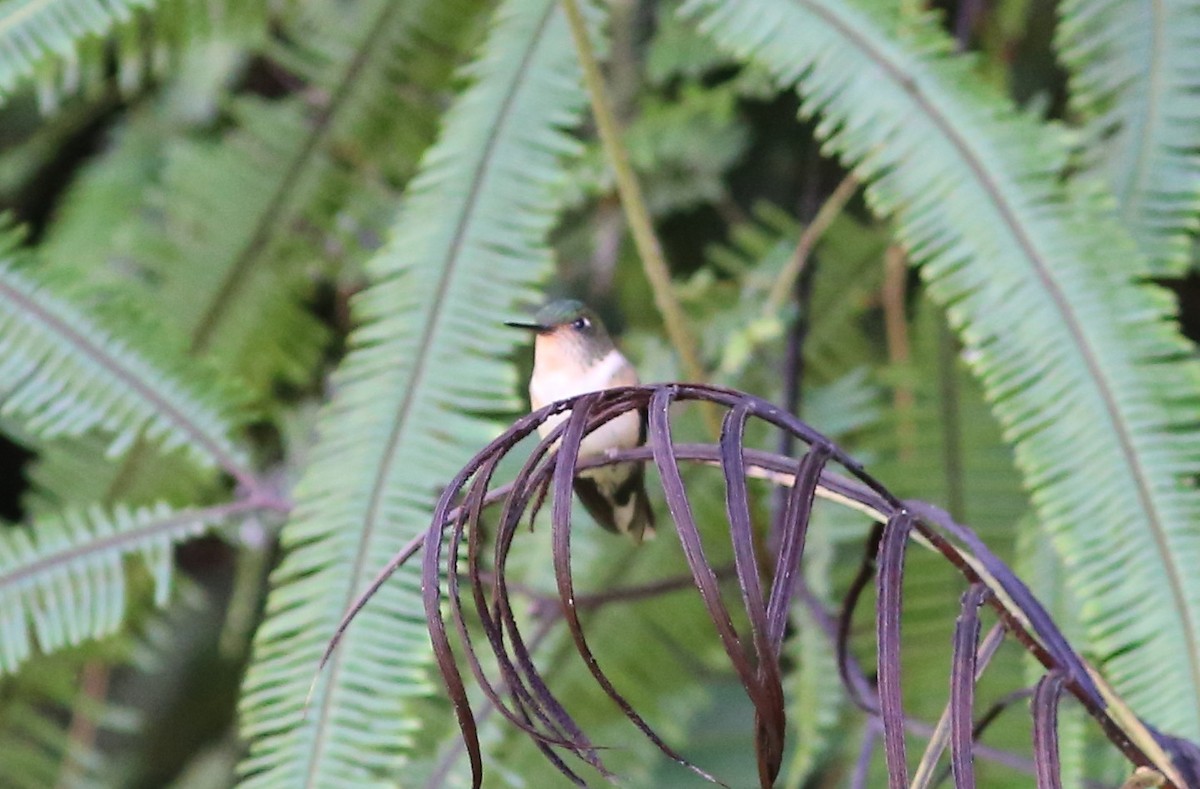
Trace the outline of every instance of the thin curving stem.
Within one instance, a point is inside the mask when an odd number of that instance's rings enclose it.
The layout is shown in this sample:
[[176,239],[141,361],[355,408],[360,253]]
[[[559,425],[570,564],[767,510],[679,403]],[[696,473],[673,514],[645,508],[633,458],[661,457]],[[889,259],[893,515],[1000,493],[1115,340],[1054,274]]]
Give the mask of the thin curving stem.
[[[790,414],[761,399],[731,390],[686,383],[608,390],[553,404],[524,417],[470,460],[440,495],[429,529],[390,562],[348,609],[326,652],[327,657],[354,616],[393,571],[423,547],[422,588],[433,651],[471,759],[473,786],[481,786],[482,765],[478,732],[441,608],[448,603],[465,655],[490,704],[532,737],[536,745],[570,781],[583,781],[562,759],[573,755],[611,778],[586,738],[552,693],[534,664],[512,608],[505,567],[519,525],[552,490],[551,521],[558,603],[576,648],[596,681],[637,727],[666,754],[711,782],[716,780],[673,753],[627,703],[595,661],[580,626],[578,608],[623,598],[608,594],[576,598],[570,564],[571,481],[576,473],[607,464],[654,461],[660,466],[694,583],[707,605],[727,654],[755,703],[760,782],[766,784],[774,774],[778,739],[785,721],[778,702],[778,645],[794,591],[812,607],[797,569],[814,494],[861,511],[877,523],[867,540],[868,549],[837,620],[819,616],[820,627],[836,640],[840,675],[855,702],[880,722],[891,786],[902,786],[906,777],[903,730],[938,737],[935,729],[904,718],[899,683],[900,613],[905,544],[909,533],[952,563],[975,588],[987,587],[982,600],[997,612],[1004,629],[1053,674],[1038,687],[1038,764],[969,742],[964,723],[973,701],[971,675],[981,672],[991,635],[977,651],[968,647],[979,637],[974,590],[960,620],[951,705],[945,713],[957,753],[952,759],[960,785],[970,782],[969,750],[1037,773],[1044,786],[1056,785],[1053,724],[1057,697],[1066,689],[1078,699],[1112,742],[1136,764],[1153,766],[1176,788],[1200,784],[1191,778],[1200,757],[1195,746],[1147,727],[1120,706],[1118,697],[1070,646],[1029,590],[972,532],[932,505],[900,501],[840,449]],[[719,576],[707,560],[678,470],[683,460],[722,468],[734,565],[750,627],[754,659],[748,660],[716,584]],[[750,476],[789,488],[791,538],[765,600],[753,545],[746,481]],[[581,436],[620,414],[649,408],[653,398],[658,413],[649,445],[578,458]],[[673,444],[666,413],[671,401],[702,400],[731,409],[718,444]],[[850,656],[848,641],[855,606],[873,576],[877,585],[878,692]],[[573,412],[538,445],[513,484],[489,489],[500,461],[550,416]],[[788,432],[811,447],[802,461],[743,446],[748,420],[761,420]],[[483,566],[482,512],[503,500],[492,568]],[[482,632],[496,658],[500,681],[486,677],[469,636]],[[467,578],[482,630],[466,629],[458,583]],[[466,539],[467,573],[460,578],[458,546]],[[823,468],[826,459],[842,466],[847,476]],[[970,653],[979,654],[971,671]]]
[[801,570],[800,561],[803,552],[812,505],[822,469],[833,452],[827,443],[814,444],[797,465],[795,482],[790,491],[781,523],[782,544],[767,606],[767,635],[772,648],[777,655],[780,651],[786,626],[787,618],[795,593]]
[[[440,555],[443,540],[440,525],[446,522],[451,500],[449,496],[443,495],[435,509],[433,522],[439,526],[426,531],[422,568],[422,593],[428,628],[436,661],[457,719],[469,760],[472,774],[472,789],[481,789],[483,772],[481,749],[475,720],[467,693],[450,644],[441,610]],[[457,492],[466,478],[462,472],[452,485]]]
[[594,393],[582,396],[574,401],[557,454],[557,463],[553,472],[553,487],[551,507],[553,558],[557,588],[564,617],[577,650],[595,680],[629,720],[657,747],[667,756],[707,781],[723,786],[725,784],[693,764],[671,748],[633,708],[631,704],[618,692],[609,677],[603,672],[587,642],[579,620],[570,564],[570,536],[573,487],[579,448],[588,423],[588,416],[600,395]]
[[761,782],[774,781],[781,766],[783,741],[786,724],[786,713],[777,651],[772,649],[768,635],[768,617],[755,553],[753,528],[749,508],[745,460],[743,455],[744,432],[749,410],[741,403],[725,415],[720,438],[720,448],[726,491],[726,510],[734,553],[736,571],[743,602],[750,624],[752,642],[758,665],[758,681],[764,705],[755,707],[756,752]]
[[[451,615],[473,674],[493,707],[518,728],[531,735],[538,746],[549,756],[548,745],[556,745],[581,754],[587,745],[566,731],[545,712],[537,699],[527,690],[503,646],[503,636],[498,622],[489,614],[479,567],[482,503],[490,479],[501,456],[495,456],[481,468],[473,480],[465,503],[451,531],[447,571],[447,583]],[[465,530],[468,535],[468,578],[480,623],[501,671],[502,681],[507,687],[514,706],[512,710],[504,703],[500,692],[490,681],[476,656],[462,610],[458,566],[461,539]],[[563,773],[580,785],[584,781],[563,765]],[[539,722],[546,730],[538,729]]]
[[1065,680],[1064,671],[1050,671],[1040,680],[1036,688],[1032,704],[1035,775],[1038,789],[1061,789],[1060,765],[1058,745],[1057,720],[1058,706]]
[[878,718],[872,717],[867,719],[863,734],[863,739],[850,781],[850,789],[866,789],[871,765],[880,733]]
[[[653,396],[648,410],[650,443],[660,475],[666,500],[694,581],[731,663],[734,667],[755,709],[756,721],[756,743],[761,787],[768,789],[774,784],[782,762],[785,721],[782,686],[769,687],[762,682],[758,673],[750,664],[720,593],[716,572],[706,557],[698,527],[695,521],[673,449],[668,416],[672,394],[670,389],[661,389]],[[769,651],[758,656],[760,661],[775,661],[775,655]],[[750,539],[748,518],[742,526],[746,531],[745,538]]]
[[[989,592],[982,583],[973,583],[963,595],[955,630],[949,709],[951,762],[955,785],[960,789],[970,789],[975,786],[973,754],[973,717],[975,685],[978,677],[977,664],[977,653],[980,631],[979,609]],[[1003,630],[999,628],[994,631],[1002,638]]]
[[846,594],[838,617],[835,644],[836,657],[840,679],[852,702],[864,712],[873,715],[878,713],[878,706],[867,694],[865,688],[855,681],[851,671],[853,663],[849,648],[849,640],[855,610],[863,592],[875,575],[877,555],[883,534],[883,524],[876,523],[873,527],[867,539],[860,566]]
[[[612,776],[584,733],[551,691],[533,662],[530,648],[523,637],[512,609],[506,570],[508,555],[520,521],[522,510],[528,507],[531,496],[544,496],[553,470],[553,458],[548,458],[555,441],[565,427],[565,423],[552,431],[527,460],[519,472],[505,501],[495,541],[492,605],[495,617],[503,624],[496,655],[499,662],[511,665],[508,654],[503,646],[503,635],[506,631],[512,643],[513,653],[520,671],[515,680],[520,684],[520,677],[524,676],[535,700],[535,706],[555,721],[550,726],[573,741],[572,751],[606,778]],[[487,608],[486,603],[480,602],[481,617]],[[550,759],[553,765],[562,770],[555,757]]]
[[[955,769],[957,786],[974,787],[972,756],[979,731],[971,727],[975,686],[1003,641],[1006,633],[1003,623],[997,622],[979,644],[979,608],[991,594],[983,584],[972,584],[962,598],[961,611],[954,634],[954,657],[952,663],[950,698],[937,723],[915,772],[910,789],[923,789],[940,783]],[[950,765],[936,777],[934,772],[948,742],[961,750],[952,754]],[[958,779],[957,775],[971,773],[970,778]],[[965,721],[960,717],[965,711]]]
[[[973,752],[977,752],[979,748],[979,741],[986,729],[1005,711],[1020,701],[1024,701],[1032,697],[1034,691],[1034,687],[1024,687],[1010,692],[998,699],[976,720],[972,729]],[[931,784],[935,787],[939,786],[951,777],[951,765],[946,765]],[[1086,789],[1112,789],[1106,785],[1084,781]],[[989,634],[989,637],[1002,626],[998,623]],[[1029,772],[1033,773],[1031,765]]]
[[879,701],[884,733],[885,753],[888,773],[889,789],[906,789],[908,782],[904,728],[905,718],[903,709],[900,652],[903,571],[905,553],[913,517],[906,511],[902,510],[889,519],[884,528],[878,555],[877,598],[877,664]]

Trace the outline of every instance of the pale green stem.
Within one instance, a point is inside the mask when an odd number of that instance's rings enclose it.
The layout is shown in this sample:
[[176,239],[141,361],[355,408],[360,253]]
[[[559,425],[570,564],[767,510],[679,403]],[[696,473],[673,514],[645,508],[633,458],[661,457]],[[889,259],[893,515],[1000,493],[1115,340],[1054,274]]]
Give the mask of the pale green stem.
[[803,232],[791,257],[774,281],[763,310],[764,316],[773,316],[779,313],[793,294],[796,281],[802,272],[816,243],[845,207],[847,203],[857,190],[859,184],[853,174],[849,174],[838,185]]
[[659,242],[654,232],[638,180],[630,163],[628,153],[621,139],[597,60],[588,36],[586,24],[576,0],[562,0],[574,41],[577,49],[601,142],[614,172],[618,194],[657,307],[663,319],[668,337],[680,356],[686,377],[697,382],[706,381],[706,375],[699,358],[696,341],[687,324],[687,320],[673,291],[670,274]]
[[[909,789],[928,789],[938,762],[946,747],[950,734],[950,709],[948,704],[944,709],[926,748]],[[1004,639],[1007,631],[998,623],[989,632],[977,650],[977,661],[975,678],[977,682]]]

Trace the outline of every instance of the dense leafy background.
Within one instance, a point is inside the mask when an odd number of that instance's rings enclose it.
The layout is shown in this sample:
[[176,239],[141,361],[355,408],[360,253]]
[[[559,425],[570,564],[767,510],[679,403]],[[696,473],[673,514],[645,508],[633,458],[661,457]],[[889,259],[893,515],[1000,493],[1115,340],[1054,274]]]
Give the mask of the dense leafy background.
[[[0,0],[0,644],[0,786],[461,786],[470,776],[430,668],[415,572],[398,574],[351,632],[302,714],[317,658],[342,610],[396,549],[423,527],[441,483],[522,408],[527,339],[501,326],[550,295],[584,296],[610,321],[647,381],[681,379],[685,354],[669,341],[595,129],[564,9],[554,0]],[[709,379],[779,401],[843,444],[898,494],[934,501],[972,525],[1025,575],[1078,646],[1151,723],[1200,741],[1200,433],[1200,375],[1186,331],[1200,326],[1194,239],[1200,204],[1200,1],[623,0],[582,4],[627,151],[664,250],[688,338]],[[753,775],[750,713],[695,596],[675,593],[596,609],[585,621],[601,662],[637,707],[688,757],[737,786]],[[789,787],[846,785],[865,733],[835,681],[829,644],[800,611],[786,646],[792,735],[783,781]],[[914,717],[934,721],[945,703],[950,637],[962,585],[935,557],[913,550],[905,594],[906,700]],[[536,655],[595,742],[616,746],[609,764],[636,786],[687,786],[698,779],[664,759],[606,704],[552,619],[541,630]],[[593,590],[657,581],[686,569],[672,532],[638,549],[582,522],[573,544],[578,587]],[[866,524],[833,506],[819,508],[805,558],[808,584],[828,601],[846,586]],[[561,781],[527,739],[493,715],[482,728],[490,786],[549,786]],[[1063,711],[1065,785],[1120,777],[1124,768],[1074,710]],[[513,568],[531,595],[553,587],[546,529],[522,535]],[[1002,650],[980,692],[984,703],[1029,681],[1020,654]],[[717,472],[694,470],[693,505],[714,538],[722,533]],[[988,745],[1028,754],[1028,718],[1013,709],[987,736]],[[1028,774],[983,763],[984,786],[1029,786]],[[702,415],[682,412],[676,435],[687,441],[711,436]],[[777,502],[766,487],[752,487],[764,529]],[[822,230],[797,277],[797,250],[813,226]]]

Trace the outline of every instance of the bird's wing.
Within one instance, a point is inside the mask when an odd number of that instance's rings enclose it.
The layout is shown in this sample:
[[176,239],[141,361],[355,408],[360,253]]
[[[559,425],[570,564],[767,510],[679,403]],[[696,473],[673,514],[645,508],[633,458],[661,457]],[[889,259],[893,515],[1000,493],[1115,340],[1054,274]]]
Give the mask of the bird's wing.
[[588,477],[576,476],[573,487],[575,492],[585,508],[596,522],[605,529],[614,533],[620,533],[615,519],[616,513],[612,501],[605,497],[596,481]]

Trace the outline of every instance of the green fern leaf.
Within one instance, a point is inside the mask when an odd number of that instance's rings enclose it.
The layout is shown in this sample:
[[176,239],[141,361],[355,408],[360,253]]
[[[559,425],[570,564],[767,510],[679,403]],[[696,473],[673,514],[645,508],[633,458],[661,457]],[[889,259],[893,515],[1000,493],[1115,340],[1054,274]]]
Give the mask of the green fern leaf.
[[1183,736],[1200,737],[1200,578],[1190,569],[1200,565],[1200,495],[1180,482],[1196,472],[1197,443],[1174,429],[1196,421],[1197,370],[1192,363],[1177,361],[1187,348],[1170,324],[1172,302],[1165,292],[1133,283],[1127,266],[1113,265],[1136,255],[1135,245],[1092,196],[1065,193],[1057,178],[1067,161],[1065,143],[972,80],[969,60],[953,56],[946,37],[926,21],[901,20],[893,4],[875,0],[848,3],[829,0],[693,0],[686,7],[719,44],[767,67],[782,84],[799,84],[806,113],[822,115],[818,133],[871,184],[867,194],[877,212],[895,216],[900,236],[960,335],[1015,453],[1040,517],[1068,562],[1072,586],[1087,600],[1087,636],[1112,680],[1143,716]]
[[[161,702],[178,688],[178,675],[171,668],[178,664],[180,653],[212,624],[215,602],[210,594],[184,577],[177,577],[168,608],[138,618],[135,628],[126,627],[123,633],[50,654],[40,654],[14,674],[0,677],[0,748],[6,756],[0,760],[0,785],[10,789],[40,789],[51,786],[73,789],[104,786],[133,786],[142,761],[130,757],[156,742],[136,748],[111,749],[112,737],[128,738],[156,724],[157,711],[107,683],[120,666],[120,688],[136,680],[147,696]],[[130,600],[143,601],[152,590],[141,582],[130,584]],[[96,728],[96,739],[80,735],[83,721]],[[96,693],[102,686],[113,689],[112,695]],[[178,733],[171,731],[160,736],[173,737]]]
[[[722,176],[738,162],[747,147],[747,132],[736,113],[736,95],[731,85],[701,89],[693,84],[686,84],[669,100],[651,96],[643,100],[638,116],[625,131],[624,138],[631,163],[644,185],[648,208],[654,217],[692,209],[699,204],[719,201],[726,195]],[[601,147],[597,144],[589,150],[577,173],[568,183],[564,203],[571,206],[582,204],[585,199],[614,193],[614,179]]]
[[[118,463],[106,457],[109,442],[104,435],[90,433],[81,437],[50,442],[32,441],[25,443],[36,448],[36,456],[23,471],[28,485],[21,502],[24,518],[34,520],[70,508],[85,507],[97,502],[104,504],[116,500],[138,505],[163,501],[173,506],[185,506],[197,501],[216,501],[227,497],[227,488],[220,478],[210,471],[199,469],[184,456],[178,454],[162,455],[144,448],[144,454],[129,452]],[[128,466],[140,457],[135,474]],[[0,432],[13,435],[8,427],[1,427]]]
[[159,175],[163,166],[162,155],[167,129],[158,112],[141,110],[133,113],[109,138],[104,153],[84,168],[65,192],[39,245],[39,251],[44,267],[56,270],[69,269],[72,277],[81,283],[110,284],[115,280],[110,260],[118,256],[127,261],[129,257],[128,243],[132,221],[142,210],[146,189]]
[[[712,267],[699,270],[680,290],[681,299],[696,321],[702,352],[715,376],[714,382],[746,390],[779,393],[780,359],[763,364],[765,355],[784,332],[784,323],[778,316],[764,316],[763,305],[780,272],[794,254],[801,230],[789,214],[766,202],[755,207],[753,220],[734,226],[729,246],[716,246],[706,251]],[[807,379],[824,385],[843,380],[849,388],[839,394],[862,394],[846,376],[861,375],[863,365],[879,361],[879,342],[862,330],[862,315],[868,304],[877,298],[880,270],[878,262],[887,243],[884,232],[843,215],[828,228],[821,243],[804,349]],[[857,419],[856,408],[830,412],[831,424],[817,422],[827,434],[838,435],[847,419]],[[655,380],[671,380],[679,371],[654,370]],[[813,394],[838,398],[831,390]]]
[[499,426],[470,412],[515,409],[515,371],[506,360],[519,338],[498,324],[518,303],[535,297],[534,285],[550,268],[544,239],[553,219],[554,191],[563,174],[561,157],[579,148],[561,129],[577,122],[584,98],[564,16],[553,0],[511,0],[501,6],[481,59],[468,71],[474,82],[449,111],[441,139],[427,154],[388,244],[368,266],[373,284],[355,304],[362,327],[352,337],[353,348],[334,379],[335,396],[321,419],[321,440],[296,491],[298,511],[281,535],[288,555],[276,573],[243,698],[244,733],[251,741],[251,754],[243,765],[249,786],[339,785],[392,778],[419,722],[404,702],[432,691],[425,671],[431,660],[416,567],[401,570],[362,613],[325,670],[306,718],[300,712],[321,651],[345,607],[399,547],[426,527],[437,490]]
[[1135,235],[1153,276],[1180,276],[1190,262],[1190,237],[1200,225],[1196,217],[1200,202],[1200,72],[1194,57],[1200,42],[1200,4],[1193,0],[1165,0],[1153,3],[1132,3],[1121,0],[1068,0],[1059,7],[1061,19],[1055,44],[1071,71],[1071,107],[1085,119],[1085,155],[1091,168],[1105,177],[1116,197],[1118,214]]
[[225,26],[236,29],[262,28],[264,3],[259,0],[95,0],[7,0],[0,4],[0,101],[29,79],[41,77],[43,106],[53,107],[60,92],[74,92],[85,79],[84,72],[103,75],[107,40],[115,38],[119,64],[118,76],[126,90],[140,83],[143,74],[155,65],[150,55],[153,46],[176,49],[189,40]]
[[[870,466],[898,496],[924,499],[942,506],[982,535],[1000,556],[1009,554],[1017,522],[1028,513],[1029,503],[1014,465],[1014,459],[978,385],[961,361],[954,335],[947,336],[944,315],[926,298],[920,299],[910,322],[910,360],[887,367],[881,373],[894,390],[906,388],[912,400],[903,407],[893,407],[884,421],[862,441],[880,457]],[[945,610],[955,613],[960,589],[945,598]]]
[[374,179],[401,185],[413,174],[420,156],[435,138],[445,101],[444,91],[467,51],[476,45],[490,4],[481,0],[458,0],[441,4],[417,3],[359,2],[333,7],[321,0],[307,0],[289,20],[285,29],[285,45],[277,42],[264,53],[310,85],[323,99],[318,115],[316,149],[358,171],[355,191]]
[[[98,748],[88,748],[79,742],[74,742],[62,724],[70,717],[72,707],[79,701],[80,672],[88,661],[119,659],[124,656],[124,644],[101,643],[42,657],[29,663],[17,674],[0,677],[0,695],[5,701],[0,707],[0,745],[6,757],[0,761],[0,785],[13,789],[42,789],[48,786],[78,787],[97,785],[100,771],[107,762]],[[87,714],[95,716],[103,712],[88,704]],[[71,757],[71,768],[65,769],[69,753]],[[68,771],[73,773],[74,781],[66,780]]]
[[[244,481],[251,478],[244,451],[234,439],[227,397],[187,367],[160,361],[176,358],[166,351],[147,355],[142,346],[155,346],[150,328],[134,328],[128,305],[95,303],[89,314],[62,294],[71,294],[71,284],[36,276],[30,269],[14,267],[15,253],[0,256],[0,409],[6,417],[19,422],[22,431],[41,440],[78,436],[97,429],[110,436],[109,455],[118,455],[142,434],[166,450],[182,448],[191,459],[207,468],[220,468]],[[127,331],[116,334],[109,325],[119,325]],[[138,337],[138,346],[124,338],[127,334]]]
[[154,6],[154,0],[134,0],[102,4],[77,0],[7,0],[0,7],[0,94],[9,94],[22,78],[30,77],[44,62],[53,59],[69,59],[75,56],[79,41],[85,37],[106,35],[115,26],[130,22],[136,10]]
[[[162,120],[140,118],[128,128],[119,148],[100,161],[75,192],[87,207],[68,202],[75,232],[51,234],[51,250],[65,256],[82,233],[86,235],[109,205],[129,202],[123,191],[113,199],[111,191],[123,181],[139,182],[146,166],[161,172],[159,183],[147,186],[119,230],[98,236],[111,239],[106,250],[54,261],[94,282],[113,281],[145,293],[141,297],[165,323],[178,328],[190,352],[209,356],[260,396],[279,382],[308,384],[329,339],[325,328],[308,306],[315,282],[329,270],[326,249],[337,226],[354,220],[347,207],[360,204],[373,215],[394,199],[394,185],[404,181],[430,139],[438,87],[446,85],[480,5],[476,1],[437,6],[362,0],[331,7],[322,3],[303,4],[284,26],[289,44],[270,47],[267,54],[306,82],[311,99],[239,99],[225,110],[230,130],[214,141],[204,131],[161,144]],[[398,86],[419,78],[431,89],[429,95],[406,96]],[[147,127],[154,131],[159,150],[146,143]],[[98,256],[105,266],[89,265]]]
[[155,604],[164,606],[171,589],[174,545],[228,519],[253,512],[260,505],[252,500],[204,509],[175,511],[165,505],[134,509],[119,506],[109,513],[94,507],[84,510],[66,510],[60,516],[43,518],[28,528],[10,528],[0,531],[0,671],[11,672],[37,649],[46,653],[115,632],[123,621],[126,602],[125,556],[140,555],[153,578]]
[[323,327],[302,302],[316,273],[279,248],[290,236],[293,249],[309,261],[316,259],[308,245],[294,241],[305,208],[313,202],[328,165],[321,151],[312,148],[319,133],[311,128],[298,101],[268,102],[246,98],[233,107],[234,131],[217,142],[180,141],[165,152],[163,183],[147,199],[161,220],[140,223],[130,254],[143,270],[141,278],[155,284],[152,297],[165,317],[180,330],[192,353],[210,355],[222,368],[231,370],[254,392],[265,392],[277,378],[290,382],[307,380],[327,339]]

